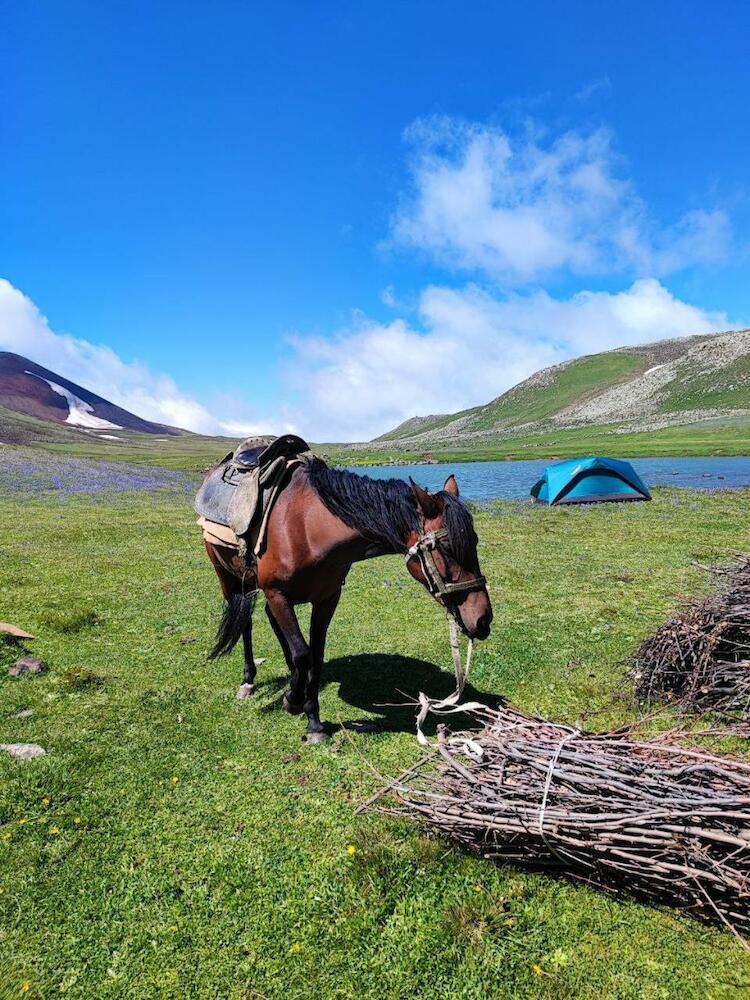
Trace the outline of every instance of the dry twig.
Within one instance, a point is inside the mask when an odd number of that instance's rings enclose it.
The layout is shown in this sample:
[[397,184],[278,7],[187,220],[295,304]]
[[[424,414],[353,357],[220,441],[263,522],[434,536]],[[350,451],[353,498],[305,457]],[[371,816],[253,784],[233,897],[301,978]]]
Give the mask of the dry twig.
[[633,676],[638,696],[646,700],[665,698],[673,701],[685,712],[710,710],[726,716],[750,717],[750,555],[741,555],[731,567],[699,567],[725,578],[723,588],[712,597],[695,601],[659,628],[654,635],[641,644],[634,657]]
[[469,713],[485,727],[478,733],[441,734],[435,749],[383,791],[386,797],[371,808],[419,817],[431,827],[487,858],[564,874],[610,892],[628,894],[653,903],[669,903],[698,918],[724,924],[739,934],[750,934],[750,762],[660,740],[652,742],[628,738],[620,734],[590,734],[525,715],[507,706],[495,712],[489,708]]

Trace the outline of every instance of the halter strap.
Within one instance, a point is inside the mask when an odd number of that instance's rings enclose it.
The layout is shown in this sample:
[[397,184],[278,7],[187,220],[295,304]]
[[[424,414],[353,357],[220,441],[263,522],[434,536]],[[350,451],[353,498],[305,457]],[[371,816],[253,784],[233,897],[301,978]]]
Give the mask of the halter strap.
[[407,551],[405,557],[407,563],[411,558],[418,557],[430,593],[434,596],[450,596],[457,593],[484,589],[486,582],[485,576],[480,575],[473,579],[465,581],[453,582],[445,581],[441,576],[432,553],[438,547],[440,539],[447,539],[450,535],[445,527],[428,532],[422,532],[417,540]]

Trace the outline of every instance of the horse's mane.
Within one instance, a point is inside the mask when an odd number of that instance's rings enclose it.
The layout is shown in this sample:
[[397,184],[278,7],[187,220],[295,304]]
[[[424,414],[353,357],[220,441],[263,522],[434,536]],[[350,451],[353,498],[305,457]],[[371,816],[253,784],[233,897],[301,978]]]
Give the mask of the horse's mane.
[[[327,509],[351,528],[382,543],[386,551],[400,554],[405,551],[405,540],[409,533],[421,529],[421,516],[413,491],[405,481],[394,478],[379,480],[345,470],[331,468],[316,457],[308,465],[309,480]],[[476,538],[470,513],[462,501],[451,494],[442,491],[434,495],[442,500],[445,525],[448,531],[450,549],[460,566],[470,566],[476,559]]]

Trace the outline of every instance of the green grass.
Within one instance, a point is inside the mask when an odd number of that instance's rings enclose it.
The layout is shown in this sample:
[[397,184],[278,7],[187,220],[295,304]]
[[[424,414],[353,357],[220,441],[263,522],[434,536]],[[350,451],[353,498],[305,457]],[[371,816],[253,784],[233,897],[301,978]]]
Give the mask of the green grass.
[[[745,417],[725,416],[681,427],[621,433],[612,425],[593,426],[570,430],[551,429],[533,434],[499,434],[472,440],[468,437],[463,447],[455,444],[404,449],[398,441],[379,439],[362,448],[355,449],[344,443],[313,443],[314,450],[332,463],[347,465],[377,464],[394,460],[419,462],[426,451],[437,460],[451,462],[510,459],[562,458],[595,453],[619,457],[750,455],[750,421]],[[237,443],[234,439],[188,434],[166,438],[132,432],[117,432],[122,441],[108,441],[61,426],[53,425],[0,408],[0,444],[20,444],[52,454],[75,457],[163,466],[198,473],[215,464]],[[630,357],[625,355],[600,355],[583,361]],[[719,399],[698,404],[691,400],[690,405],[721,405]]]
[[643,357],[636,352],[619,351],[583,357],[572,362],[556,374],[548,385],[528,386],[524,383],[485,405],[446,415],[440,415],[420,423],[416,429],[411,421],[407,421],[389,433],[377,439],[377,443],[397,440],[417,432],[436,431],[462,417],[469,417],[465,428],[470,431],[491,429],[497,425],[516,425],[548,418],[576,401],[583,401],[593,393],[597,393],[630,377],[645,365]]
[[660,408],[665,412],[670,412],[697,409],[722,408],[750,408],[750,356],[745,355],[718,371],[702,372],[696,364],[690,367],[685,362],[680,368],[679,379],[665,386],[665,398]]
[[[673,427],[650,431],[615,433],[611,426],[595,426],[570,430],[556,429],[543,433],[497,437],[467,442],[465,447],[449,446],[429,449],[429,454],[438,461],[445,462],[563,458],[594,454],[622,457],[698,456],[709,455],[750,455],[750,421],[740,418],[723,418],[681,427]],[[395,447],[385,449],[375,442],[363,450],[333,452],[336,460],[358,465],[383,463],[393,459],[419,461],[425,449],[408,450]]]
[[637,352],[618,351],[583,357],[572,362],[556,373],[552,381],[546,386],[524,387],[507,393],[498,400],[483,407],[469,423],[470,430],[490,429],[500,423],[515,425],[548,418],[575,402],[581,402],[593,394],[599,394],[607,388],[626,380],[645,365],[643,359]]
[[[187,501],[164,496],[72,497],[0,499],[0,605],[3,615],[39,636],[30,646],[50,664],[48,673],[21,679],[0,676],[0,741],[37,741],[49,750],[47,757],[21,765],[0,754],[0,996],[95,998],[412,998],[735,998],[750,981],[750,961],[730,935],[664,911],[469,857],[403,821],[353,812],[377,784],[417,758],[411,710],[373,706],[403,700],[397,691],[445,693],[452,689],[444,619],[395,557],[353,567],[331,632],[321,705],[327,719],[381,718],[380,736],[338,734],[327,748],[302,745],[303,723],[279,710],[286,669],[261,612],[256,615],[256,655],[265,656],[257,698],[238,703],[239,653],[214,665],[205,660],[221,604]],[[483,567],[490,581],[496,616],[492,637],[477,649],[470,698],[503,692],[524,709],[596,727],[619,723],[633,713],[623,682],[626,656],[683,595],[707,585],[690,560],[709,561],[750,545],[749,491],[711,494],[659,490],[652,504],[545,510],[525,503],[499,503],[477,518]],[[35,714],[21,721],[13,715],[30,706]],[[4,646],[2,663],[18,655]]]
[[[618,434],[605,426],[553,431],[541,434],[494,437],[478,442],[469,440],[465,447],[431,448],[429,454],[439,461],[454,462],[487,460],[563,458],[592,453],[623,457],[730,455],[750,455],[750,420],[724,418],[699,425],[667,428],[660,430]],[[198,472],[217,462],[236,442],[229,439],[189,436],[162,441],[143,440],[147,435],[132,435],[136,440],[110,448],[86,438],[65,443],[47,443],[32,445],[47,453],[122,462],[136,462]],[[375,441],[370,446],[355,450],[344,444],[327,444],[313,445],[314,450],[332,463],[351,465],[377,464],[397,459],[403,461],[420,461],[425,449],[411,450],[383,446]]]

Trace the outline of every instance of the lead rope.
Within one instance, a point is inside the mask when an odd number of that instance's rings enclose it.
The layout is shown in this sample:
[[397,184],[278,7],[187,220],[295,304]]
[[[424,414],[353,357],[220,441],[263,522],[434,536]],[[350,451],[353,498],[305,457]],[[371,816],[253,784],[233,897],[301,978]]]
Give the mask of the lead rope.
[[468,639],[465,667],[462,662],[459,640],[459,627],[453,616],[448,614],[449,639],[456,682],[456,687],[453,693],[444,699],[432,699],[420,691],[418,698],[420,709],[416,722],[417,739],[420,745],[427,746],[429,742],[421,729],[429,713],[444,710],[460,711],[459,704],[470,672],[473,649],[473,641]]

